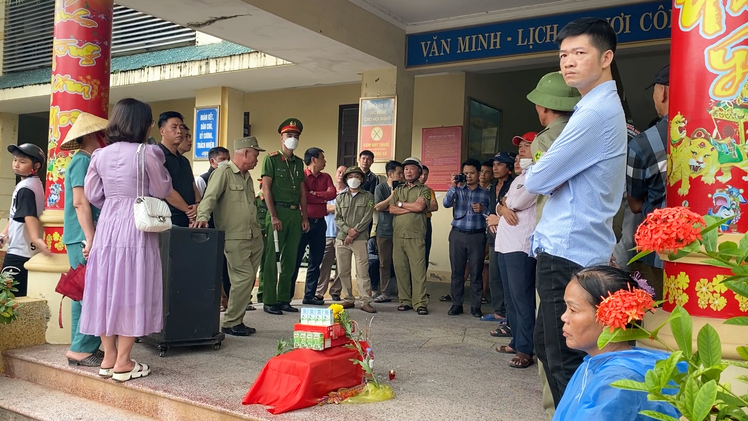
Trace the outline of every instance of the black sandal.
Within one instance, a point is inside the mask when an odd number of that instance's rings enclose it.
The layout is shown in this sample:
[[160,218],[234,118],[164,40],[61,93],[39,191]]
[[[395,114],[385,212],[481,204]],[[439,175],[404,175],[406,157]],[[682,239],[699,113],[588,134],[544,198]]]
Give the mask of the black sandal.
[[103,355],[99,355],[98,353],[93,353],[85,358],[79,361],[72,359],[68,358],[68,362],[69,366],[78,367],[76,366],[91,367],[96,367],[100,366],[103,360]]
[[428,311],[426,307],[420,307],[416,310],[418,315],[428,315]]
[[413,309],[413,307],[408,305],[402,305],[397,308],[398,311],[408,311]]
[[501,324],[496,330],[490,332],[491,337],[512,337],[512,333],[510,328],[509,326],[505,324]]

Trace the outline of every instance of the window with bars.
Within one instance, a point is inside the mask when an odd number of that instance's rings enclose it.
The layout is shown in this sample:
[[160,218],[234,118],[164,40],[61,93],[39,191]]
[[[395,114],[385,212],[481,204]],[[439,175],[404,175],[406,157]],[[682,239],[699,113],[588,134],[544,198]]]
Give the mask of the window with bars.
[[[25,1],[6,1],[3,56],[3,73],[18,72],[51,66],[52,55],[55,0],[27,0]],[[112,57],[128,55],[164,49],[195,45],[197,35],[194,30],[115,4],[113,20]]]

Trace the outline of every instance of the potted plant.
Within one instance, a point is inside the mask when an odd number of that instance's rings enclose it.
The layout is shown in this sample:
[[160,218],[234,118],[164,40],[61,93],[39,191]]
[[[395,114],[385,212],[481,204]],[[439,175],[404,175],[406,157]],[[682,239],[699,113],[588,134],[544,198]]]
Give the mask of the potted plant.
[[[646,373],[645,381],[620,380],[611,384],[615,387],[648,393],[648,399],[667,402],[678,409],[685,420],[700,421],[707,419],[748,421],[748,395],[739,395],[733,392],[730,384],[720,380],[721,374],[729,365],[748,369],[748,346],[739,346],[736,351],[745,361],[722,360],[721,340],[715,328],[707,323],[697,334],[697,352],[692,349],[693,326],[691,316],[682,306],[677,304],[666,321],[652,330],[645,329],[641,322],[645,312],[652,311],[664,301],[654,302],[645,290],[618,291],[608,297],[598,306],[597,316],[599,321],[610,328],[603,331],[598,340],[600,349],[610,342],[639,341],[657,341],[672,353],[670,357],[656,363],[654,368]],[[730,269],[732,275],[720,283],[741,297],[748,297],[748,233],[738,241],[718,241],[717,229],[724,221],[711,216],[701,216],[684,207],[657,209],[648,215],[637,231],[635,238],[639,252],[632,261],[654,252],[667,254],[671,262],[693,253],[704,257],[703,263]],[[678,348],[673,348],[658,337],[658,333],[667,323],[670,327]],[[659,412],[645,410],[640,412],[656,420],[679,421]],[[748,317],[733,317],[723,323],[748,327]],[[748,383],[748,375],[740,375],[736,380]]]

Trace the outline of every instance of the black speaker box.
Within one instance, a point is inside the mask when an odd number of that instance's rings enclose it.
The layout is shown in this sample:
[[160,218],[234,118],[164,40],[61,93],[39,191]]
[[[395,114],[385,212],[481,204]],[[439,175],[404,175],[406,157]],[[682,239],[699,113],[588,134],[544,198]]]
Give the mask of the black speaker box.
[[159,235],[163,280],[163,312],[164,324],[161,332],[140,339],[159,347],[161,357],[169,347],[201,345],[214,345],[215,349],[219,348],[224,336],[220,331],[220,310],[222,269],[224,242],[224,232],[213,229],[200,229],[184,228],[175,226]]

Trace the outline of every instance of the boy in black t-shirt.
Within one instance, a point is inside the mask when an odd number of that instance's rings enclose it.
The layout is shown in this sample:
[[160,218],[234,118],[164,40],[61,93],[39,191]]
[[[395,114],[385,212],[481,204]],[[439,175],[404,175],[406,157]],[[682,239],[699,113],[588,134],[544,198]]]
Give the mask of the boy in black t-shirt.
[[8,151],[13,154],[13,172],[21,178],[13,193],[8,223],[0,235],[0,248],[8,242],[8,248],[4,262],[2,272],[8,272],[19,283],[17,296],[27,296],[28,272],[24,265],[31,257],[39,252],[50,254],[43,239],[43,229],[39,218],[44,207],[44,188],[36,173],[43,165],[45,158],[45,154],[38,146],[27,143],[19,146],[10,144]]

